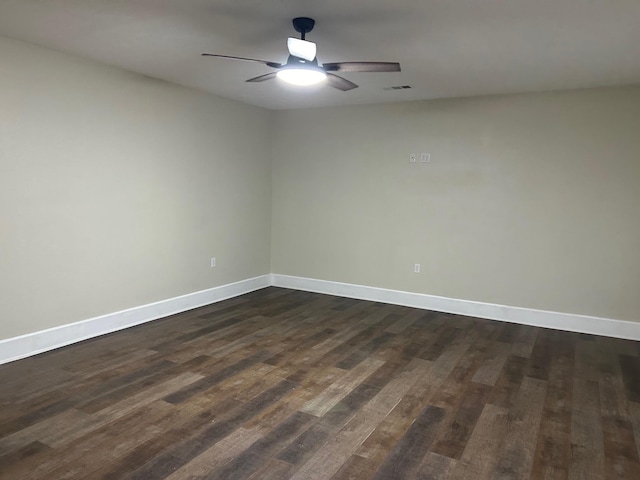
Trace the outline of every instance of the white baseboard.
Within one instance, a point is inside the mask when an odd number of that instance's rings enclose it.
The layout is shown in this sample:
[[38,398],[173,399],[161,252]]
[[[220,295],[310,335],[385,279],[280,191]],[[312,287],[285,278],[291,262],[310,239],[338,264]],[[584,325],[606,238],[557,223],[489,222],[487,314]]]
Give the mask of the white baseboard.
[[635,340],[640,340],[640,322],[635,322],[493,304],[337,282],[277,274],[268,274],[257,277],[129,309],[0,341],[0,364],[9,362],[102,335],[248,293],[271,285],[286,288],[399,305],[423,309],[561,330]]
[[277,274],[271,274],[271,284],[274,286],[392,304],[475,317],[568,331],[635,340],[640,340],[640,322],[629,321],[516,307],[478,302],[365,286]]
[[77,322],[7,339],[0,340],[0,364],[6,363],[91,338],[123,329],[185,311],[231,298],[263,288],[270,285],[271,278],[269,274],[253,278],[137,307]]

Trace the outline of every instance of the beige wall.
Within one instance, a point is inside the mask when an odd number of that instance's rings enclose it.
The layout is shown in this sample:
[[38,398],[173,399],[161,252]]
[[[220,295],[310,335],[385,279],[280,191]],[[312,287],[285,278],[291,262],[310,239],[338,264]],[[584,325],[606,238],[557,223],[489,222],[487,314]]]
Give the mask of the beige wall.
[[[0,39],[0,272],[0,339],[93,317],[268,273],[270,268],[270,112],[262,110],[7,39]],[[211,256],[217,257],[218,268],[211,269],[209,265]]]
[[[229,101],[15,41],[0,38],[0,340],[268,273],[280,273],[486,302],[640,321],[640,134],[640,87],[370,106],[271,112]],[[430,164],[408,163],[409,153],[431,152]],[[209,257],[217,256],[218,268],[209,268]],[[413,274],[414,262],[423,265],[421,274]]]
[[[275,115],[273,175],[272,272],[514,306],[640,321],[640,87],[583,91],[280,112]],[[431,152],[431,164],[408,163],[409,153]],[[422,273],[413,274],[413,264],[421,263]]]

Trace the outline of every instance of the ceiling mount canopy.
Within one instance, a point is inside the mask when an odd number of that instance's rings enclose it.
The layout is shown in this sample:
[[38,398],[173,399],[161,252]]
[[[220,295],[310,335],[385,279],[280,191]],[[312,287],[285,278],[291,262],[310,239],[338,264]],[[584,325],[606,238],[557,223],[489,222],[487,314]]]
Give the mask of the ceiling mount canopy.
[[305,86],[316,84],[326,81],[327,85],[342,91],[346,91],[359,87],[354,82],[330,72],[355,72],[359,73],[370,72],[400,72],[400,65],[396,62],[344,62],[319,64],[316,55],[316,44],[306,40],[306,34],[313,30],[316,21],[307,17],[297,17],[292,20],[294,29],[300,34],[300,39],[289,37],[287,43],[289,54],[286,64],[242,57],[203,53],[204,56],[223,58],[260,63],[279,71],[262,75],[246,80],[248,82],[262,82],[276,77],[286,82],[294,85]]
[[312,31],[315,25],[315,20],[307,17],[297,17],[292,20],[293,27],[296,31],[301,34],[301,39],[305,41],[305,36],[308,32]]

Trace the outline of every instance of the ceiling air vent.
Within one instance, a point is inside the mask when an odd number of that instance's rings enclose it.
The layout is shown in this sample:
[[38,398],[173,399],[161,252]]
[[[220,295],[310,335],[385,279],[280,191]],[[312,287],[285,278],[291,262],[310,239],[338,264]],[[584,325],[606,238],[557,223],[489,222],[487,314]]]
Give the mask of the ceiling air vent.
[[382,89],[388,91],[393,90],[402,90],[409,89],[413,88],[409,85],[397,85],[399,86],[396,86],[386,87]]

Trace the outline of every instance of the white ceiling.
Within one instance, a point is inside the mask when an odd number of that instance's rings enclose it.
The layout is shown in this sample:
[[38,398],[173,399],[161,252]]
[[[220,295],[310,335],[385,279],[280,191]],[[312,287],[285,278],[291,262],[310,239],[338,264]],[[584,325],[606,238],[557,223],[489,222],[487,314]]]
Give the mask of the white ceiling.
[[[0,0],[0,34],[78,55],[154,77],[270,109],[372,103],[629,84],[640,83],[640,0],[362,0],[357,2],[342,0]],[[285,62],[287,56],[286,37],[296,35],[290,23],[294,16],[310,16],[316,20],[316,27],[306,38],[317,43],[319,62],[354,61],[399,61],[402,73],[352,73],[343,75],[361,87],[346,93],[326,87],[305,88],[288,86],[277,80],[261,83],[244,83],[248,78],[272,71],[269,67],[250,63],[200,57],[202,51]],[[384,87],[411,84],[411,90],[384,91]]]

